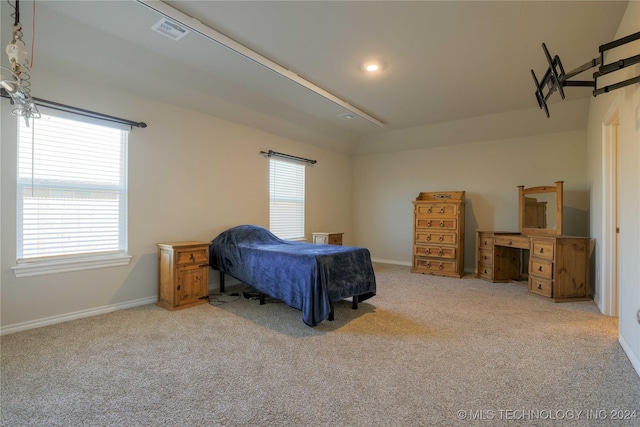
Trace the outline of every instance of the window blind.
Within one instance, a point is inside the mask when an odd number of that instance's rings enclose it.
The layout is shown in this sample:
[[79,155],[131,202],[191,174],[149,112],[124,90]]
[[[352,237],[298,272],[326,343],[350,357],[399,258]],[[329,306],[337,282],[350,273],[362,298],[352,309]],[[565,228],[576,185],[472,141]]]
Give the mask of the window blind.
[[18,262],[28,262],[55,257],[91,255],[127,252],[127,148],[128,132],[124,130],[55,116],[42,114],[42,118],[31,122],[30,127],[26,127],[23,121],[19,121],[19,140],[17,194],[17,252]]
[[271,157],[269,161],[270,167],[270,230],[277,236],[283,239],[294,240],[304,240],[305,194],[305,165],[294,162]]

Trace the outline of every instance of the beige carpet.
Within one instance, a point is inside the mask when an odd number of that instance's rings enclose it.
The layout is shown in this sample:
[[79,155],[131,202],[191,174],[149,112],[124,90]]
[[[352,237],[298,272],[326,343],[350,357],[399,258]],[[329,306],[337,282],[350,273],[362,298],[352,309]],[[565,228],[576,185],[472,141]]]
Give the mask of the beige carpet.
[[[593,302],[554,303],[527,293],[525,286],[514,284],[493,284],[468,276],[460,280],[412,274],[407,267],[375,264],[379,293],[353,311],[347,301],[337,304],[335,321],[308,328],[302,321],[300,312],[273,300],[263,306],[242,296],[243,287],[228,288],[227,295],[213,297],[211,303],[173,313],[151,305],[4,336],[1,341],[1,422],[3,426],[355,426],[590,425],[640,426],[640,379],[617,342],[617,320],[600,315]],[[636,411],[635,419],[612,421],[612,415],[631,415]]]

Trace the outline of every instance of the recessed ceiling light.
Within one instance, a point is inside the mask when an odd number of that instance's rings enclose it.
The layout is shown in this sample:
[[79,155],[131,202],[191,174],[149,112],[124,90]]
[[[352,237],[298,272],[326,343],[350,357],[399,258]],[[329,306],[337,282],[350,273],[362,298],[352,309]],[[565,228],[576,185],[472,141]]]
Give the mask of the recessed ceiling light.
[[364,71],[373,73],[378,71],[382,69],[383,67],[381,63],[376,61],[368,61],[370,62],[365,62],[362,66]]
[[343,119],[349,120],[354,118],[354,115],[350,113],[346,113],[338,116],[339,117]]

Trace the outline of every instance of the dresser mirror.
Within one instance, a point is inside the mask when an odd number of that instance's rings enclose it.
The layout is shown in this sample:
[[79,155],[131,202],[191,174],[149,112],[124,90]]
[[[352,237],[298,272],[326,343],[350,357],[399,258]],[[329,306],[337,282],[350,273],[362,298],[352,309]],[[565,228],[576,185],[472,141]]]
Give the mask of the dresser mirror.
[[525,188],[519,185],[519,225],[520,233],[527,235],[534,235],[547,236],[562,235],[563,231],[563,181],[558,181],[552,186],[544,186]]

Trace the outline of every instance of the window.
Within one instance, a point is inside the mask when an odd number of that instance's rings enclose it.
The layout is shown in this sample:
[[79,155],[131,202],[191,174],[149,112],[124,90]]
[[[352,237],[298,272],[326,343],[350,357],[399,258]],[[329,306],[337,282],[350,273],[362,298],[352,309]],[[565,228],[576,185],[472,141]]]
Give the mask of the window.
[[[20,264],[88,257],[95,259],[105,255],[125,255],[127,248],[127,150],[128,131],[120,129],[43,113],[42,118],[30,122],[31,127],[27,127],[23,120],[19,120],[17,199],[17,251],[18,265],[13,270],[20,269]],[[76,266],[70,269],[83,269]]]
[[305,194],[305,165],[290,161],[270,157],[270,230],[277,236],[283,239],[294,240],[304,240]]

